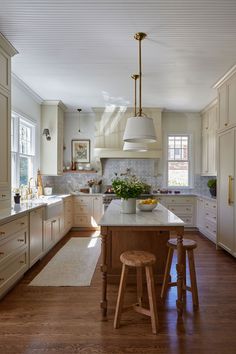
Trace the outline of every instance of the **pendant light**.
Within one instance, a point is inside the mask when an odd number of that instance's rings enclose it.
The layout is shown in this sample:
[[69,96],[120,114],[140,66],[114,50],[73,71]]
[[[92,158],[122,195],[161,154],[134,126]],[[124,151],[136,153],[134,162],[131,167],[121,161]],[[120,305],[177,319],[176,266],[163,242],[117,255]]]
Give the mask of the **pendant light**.
[[81,132],[80,127],[80,112],[83,110],[80,108],[77,109],[78,113],[78,122],[79,128],[78,132],[80,133]]
[[[148,150],[147,146],[148,145],[144,143],[128,142],[124,142],[123,149],[125,151],[139,151],[144,152]],[[134,114],[135,118],[137,115],[137,99],[136,94],[137,88],[137,84],[136,82],[140,75],[134,74],[130,77],[134,80]]]
[[137,116],[128,118],[123,138],[124,142],[147,143],[152,143],[156,141],[156,137],[154,125],[152,118],[145,116],[142,111],[142,78],[141,45],[141,41],[146,37],[145,33],[140,32],[135,34],[134,38],[139,41],[139,110]]

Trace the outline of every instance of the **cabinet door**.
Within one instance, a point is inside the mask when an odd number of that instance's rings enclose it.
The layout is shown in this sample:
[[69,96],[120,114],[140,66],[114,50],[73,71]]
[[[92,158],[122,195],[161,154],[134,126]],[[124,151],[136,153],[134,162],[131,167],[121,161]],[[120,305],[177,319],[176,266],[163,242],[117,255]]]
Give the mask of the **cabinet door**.
[[236,75],[235,75],[229,80],[228,85],[228,121],[229,125],[233,125],[236,124]]
[[0,89],[0,190],[6,189],[10,189],[10,123],[11,119],[10,114],[10,97],[8,93],[4,89]]
[[218,244],[223,247],[231,253],[233,249],[234,239],[234,207],[233,203],[234,195],[233,181],[235,168],[234,154],[235,130],[231,130],[225,133],[224,133],[219,136],[219,167],[217,185],[217,199],[219,200],[218,207],[218,213],[217,220],[218,224],[217,233],[218,237],[217,238]]
[[58,242],[58,241],[60,238],[60,221],[59,217],[52,220],[52,235],[53,241],[54,243]]
[[57,153],[57,174],[59,175],[63,173],[63,154],[64,136],[63,132],[64,128],[64,114],[61,108],[59,106],[58,109],[58,134]]
[[197,199],[197,212],[196,223],[198,228],[201,229],[204,227],[204,221],[205,217],[204,212],[204,200],[202,199]]
[[53,242],[54,244],[52,229],[52,224],[50,219],[49,221],[45,222],[44,227],[44,251],[45,251],[52,246]]
[[95,222],[95,227],[96,227],[101,218],[103,214],[103,206],[102,197],[98,196],[93,198],[93,218]]
[[43,208],[41,208],[30,212],[30,266],[31,266],[39,259],[43,252]]
[[208,172],[208,133],[204,133],[202,136],[202,175],[207,174]]
[[218,96],[219,114],[219,129],[223,129],[223,128],[227,127],[228,123],[228,110],[227,91],[227,85],[225,84],[218,89]]
[[10,88],[10,74],[11,70],[10,65],[10,58],[0,47],[0,86],[2,86],[4,88],[9,90]]

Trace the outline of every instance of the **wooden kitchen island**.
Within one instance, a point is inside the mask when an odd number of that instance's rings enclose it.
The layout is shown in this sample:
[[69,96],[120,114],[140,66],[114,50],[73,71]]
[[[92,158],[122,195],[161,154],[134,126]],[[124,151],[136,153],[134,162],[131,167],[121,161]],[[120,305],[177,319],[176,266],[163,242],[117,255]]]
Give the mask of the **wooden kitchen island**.
[[[120,212],[121,200],[113,200],[98,224],[101,226],[102,252],[102,263],[101,267],[102,277],[102,295],[101,306],[103,319],[107,316],[107,308],[108,304],[107,297],[107,283],[119,282],[121,270],[120,254],[125,251],[130,250],[143,250],[155,254],[157,261],[154,269],[155,279],[158,283],[163,281],[164,271],[167,255],[167,248],[166,244],[171,231],[175,232],[178,240],[177,251],[177,285],[178,293],[176,302],[178,314],[182,316],[183,306],[182,298],[183,280],[183,248],[184,222],[166,208],[160,204],[151,212],[146,212],[137,210],[137,214],[124,214]],[[136,274],[131,272],[128,281],[132,282]]]

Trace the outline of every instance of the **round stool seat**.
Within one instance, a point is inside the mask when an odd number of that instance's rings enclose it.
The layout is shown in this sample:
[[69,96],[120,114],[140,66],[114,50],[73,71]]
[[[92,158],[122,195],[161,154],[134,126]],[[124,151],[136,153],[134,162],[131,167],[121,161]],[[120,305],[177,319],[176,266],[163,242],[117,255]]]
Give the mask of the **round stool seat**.
[[[189,250],[197,248],[197,243],[194,241],[190,239],[183,239],[183,247],[185,250]],[[167,243],[167,246],[174,249],[177,249],[177,240],[176,238],[174,239],[169,239]]]
[[151,265],[155,263],[156,261],[156,256],[148,252],[142,251],[127,251],[123,253],[122,253],[120,257],[121,262],[126,265],[128,266],[135,267],[143,267]]

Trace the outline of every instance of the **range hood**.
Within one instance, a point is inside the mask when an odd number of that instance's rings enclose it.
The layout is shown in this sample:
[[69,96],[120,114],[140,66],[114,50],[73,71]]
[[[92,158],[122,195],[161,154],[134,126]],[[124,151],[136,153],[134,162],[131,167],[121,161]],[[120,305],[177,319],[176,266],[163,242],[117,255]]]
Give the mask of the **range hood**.
[[120,149],[104,148],[95,148],[95,157],[100,159],[105,158],[113,158],[136,159],[140,158],[141,159],[147,158],[152,159],[157,159],[161,158],[162,152],[161,150],[154,150],[156,149],[145,151],[125,151]]

